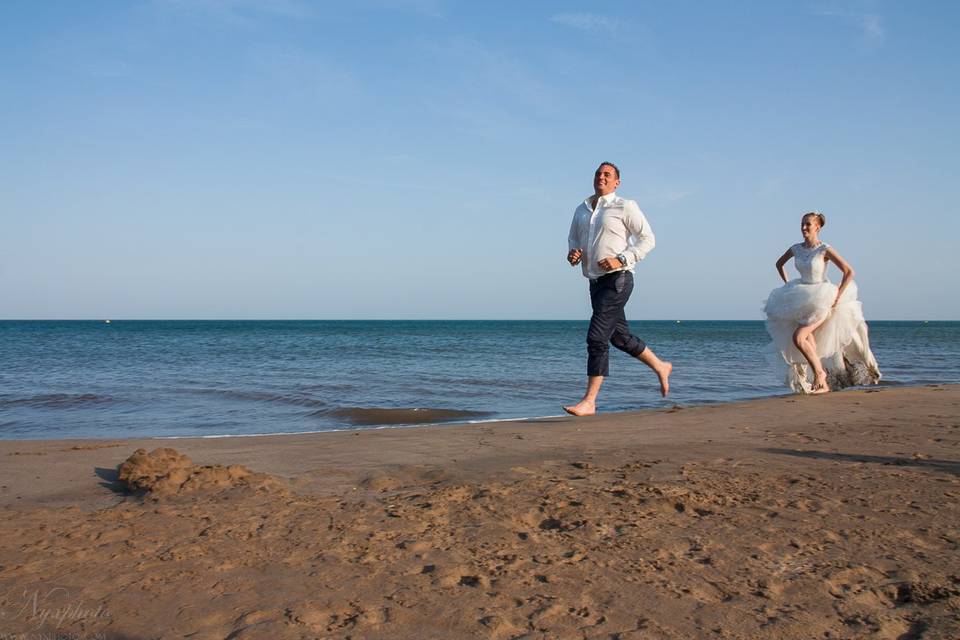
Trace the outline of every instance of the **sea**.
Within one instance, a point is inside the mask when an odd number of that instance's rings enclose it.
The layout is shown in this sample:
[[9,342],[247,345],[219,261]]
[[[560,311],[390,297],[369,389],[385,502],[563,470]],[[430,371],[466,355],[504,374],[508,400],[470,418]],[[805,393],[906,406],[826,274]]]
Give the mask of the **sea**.
[[[421,424],[442,425],[562,415],[561,406],[579,400],[585,385],[585,321],[0,321],[0,439],[187,437],[216,437],[400,427]],[[660,398],[656,376],[639,362],[611,348],[611,374],[603,386],[599,407],[603,413],[727,402],[789,394],[767,354],[769,340],[762,321],[632,321],[631,329],[674,366],[669,398]],[[960,322],[870,321],[871,345],[880,365],[884,386],[960,383]]]

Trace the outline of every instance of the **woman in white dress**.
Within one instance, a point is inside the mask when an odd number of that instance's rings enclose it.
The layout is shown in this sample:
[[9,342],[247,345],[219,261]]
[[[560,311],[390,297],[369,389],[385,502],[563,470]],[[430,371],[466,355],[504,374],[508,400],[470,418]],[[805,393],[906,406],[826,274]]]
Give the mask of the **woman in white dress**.
[[[831,246],[820,241],[818,234],[826,222],[824,216],[817,211],[802,216],[801,231],[804,241],[790,247],[776,262],[777,271],[785,284],[771,293],[765,304],[766,326],[780,357],[788,366],[785,382],[796,392],[818,394],[848,386],[878,383],[881,376],[877,363],[870,349],[867,329],[853,276],[854,270]],[[839,286],[834,285],[826,277],[827,262],[832,262],[844,273]],[[792,257],[801,279],[788,280],[784,267]],[[814,380],[809,380],[808,367]]]

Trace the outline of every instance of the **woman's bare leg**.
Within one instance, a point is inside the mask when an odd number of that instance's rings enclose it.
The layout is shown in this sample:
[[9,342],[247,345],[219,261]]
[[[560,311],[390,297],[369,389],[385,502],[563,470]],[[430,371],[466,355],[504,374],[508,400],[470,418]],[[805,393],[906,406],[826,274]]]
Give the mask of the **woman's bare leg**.
[[[815,392],[820,392],[817,390],[822,389],[825,391],[830,391],[829,386],[827,383],[827,379],[826,372],[822,370],[822,364],[821,366],[821,374],[815,378],[814,389]],[[814,333],[811,331],[806,339],[811,353],[817,355],[817,345]],[[818,361],[819,363],[819,356],[816,356]]]
[[825,318],[817,322],[810,325],[801,326],[794,332],[793,339],[795,345],[800,351],[808,362],[813,370],[815,378],[813,388],[813,393],[825,393],[830,391],[829,387],[826,380],[826,375],[816,351],[816,341],[812,333],[827,319]]

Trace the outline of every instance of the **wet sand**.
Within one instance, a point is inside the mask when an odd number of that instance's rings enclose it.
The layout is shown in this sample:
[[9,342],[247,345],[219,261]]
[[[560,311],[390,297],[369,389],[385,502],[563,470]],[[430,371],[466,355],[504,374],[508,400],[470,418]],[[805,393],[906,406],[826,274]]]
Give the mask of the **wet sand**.
[[[846,391],[819,397],[787,397],[702,407],[534,421],[284,436],[212,439],[0,442],[0,637],[144,638],[620,638],[960,638],[960,385]],[[125,472],[142,480],[137,493],[118,478],[118,466],[139,448],[145,451]],[[158,447],[175,449],[152,459],[143,456]]]

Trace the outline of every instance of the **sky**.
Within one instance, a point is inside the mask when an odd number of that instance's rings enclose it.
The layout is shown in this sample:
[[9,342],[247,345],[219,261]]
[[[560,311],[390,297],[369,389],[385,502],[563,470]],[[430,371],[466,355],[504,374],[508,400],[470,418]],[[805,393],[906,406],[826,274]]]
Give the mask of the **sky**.
[[572,211],[590,194],[597,163],[610,159],[622,168],[620,195],[637,200],[656,234],[657,246],[636,269],[636,286],[626,314],[632,319],[762,319],[762,302],[779,281],[773,263],[797,241],[801,214],[817,208],[828,218],[821,235],[854,267],[867,319],[960,320],[958,220],[960,126],[960,2],[884,2],[879,0],[520,2],[431,0],[355,0],[349,3],[294,0],[0,1],[0,318],[281,319],[586,319],[590,313],[586,279],[564,261]]

